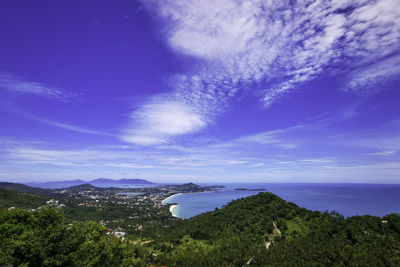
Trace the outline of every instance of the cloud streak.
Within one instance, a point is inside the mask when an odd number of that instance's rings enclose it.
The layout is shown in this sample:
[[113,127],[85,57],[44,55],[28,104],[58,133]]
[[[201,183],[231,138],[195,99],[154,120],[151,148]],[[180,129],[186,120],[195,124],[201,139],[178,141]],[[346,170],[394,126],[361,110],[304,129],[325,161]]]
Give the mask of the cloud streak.
[[[74,178],[78,176],[83,179],[96,178],[91,175],[120,178],[130,176],[140,172],[142,177],[156,179],[161,182],[163,177],[173,178],[181,181],[217,178],[228,181],[245,178],[255,182],[260,181],[269,182],[273,181],[288,182],[293,181],[294,177],[304,182],[350,182],[390,182],[397,181],[400,168],[397,155],[399,124],[398,120],[392,121],[377,129],[354,132],[344,132],[333,135],[329,123],[319,122],[301,125],[248,135],[225,141],[210,140],[194,146],[181,147],[175,144],[164,143],[153,147],[143,147],[137,150],[135,146],[110,145],[99,145],[83,147],[78,144],[66,144],[58,146],[44,142],[0,139],[0,177],[15,175],[22,177],[35,177],[45,171],[45,177],[53,179],[70,174]],[[19,173],[21,169],[29,169],[32,176],[26,173]],[[290,150],[284,144],[293,144]],[[69,172],[73,169],[74,173]]]
[[381,151],[372,153],[368,153],[367,155],[378,156],[391,156],[395,154],[396,154],[397,151],[395,150],[383,150],[385,151]]
[[78,97],[81,94],[68,92],[57,88],[50,87],[42,83],[30,81],[25,80],[25,79],[8,73],[0,72],[0,89],[16,95],[34,95],[46,98],[59,100],[62,101],[68,101]]
[[115,136],[112,134],[100,131],[97,131],[81,127],[69,124],[63,123],[58,122],[42,118],[30,115],[28,117],[36,121],[43,123],[60,128],[76,132],[84,133],[89,134],[105,136]]
[[9,112],[25,118],[45,124],[64,129],[71,131],[89,134],[104,136],[115,136],[115,135],[101,131],[99,131],[93,130],[78,126],[65,123],[63,123],[32,115],[21,110],[17,109],[11,105],[6,105],[2,108]]
[[[170,150],[161,151],[153,148],[147,148],[137,151],[123,147],[110,146],[78,147],[73,148],[69,143],[69,149],[55,148],[53,144],[41,142],[25,142],[18,140],[0,140],[0,178],[7,180],[12,178],[37,180],[76,179],[91,179],[99,177],[105,177],[119,178],[137,176],[138,172],[142,178],[153,179],[160,182],[187,181],[212,181],[216,179],[223,181],[230,181],[244,179],[256,182],[289,182],[296,178],[304,182],[397,182],[400,168],[400,162],[394,159],[387,162],[379,162],[375,160],[368,162],[351,161],[342,158],[312,157],[296,155],[279,156],[268,153],[261,156],[252,157],[246,156],[242,149],[238,154],[238,148],[216,148],[210,147],[188,148],[184,151],[178,153]],[[29,172],[21,171],[29,168]],[[262,149],[271,145],[266,144]]]
[[396,56],[381,61],[376,63],[369,64],[368,66],[356,69],[350,73],[346,81],[346,83],[343,89],[349,92],[357,92],[363,94],[372,94],[383,89],[386,84],[397,81],[399,80],[400,56]]

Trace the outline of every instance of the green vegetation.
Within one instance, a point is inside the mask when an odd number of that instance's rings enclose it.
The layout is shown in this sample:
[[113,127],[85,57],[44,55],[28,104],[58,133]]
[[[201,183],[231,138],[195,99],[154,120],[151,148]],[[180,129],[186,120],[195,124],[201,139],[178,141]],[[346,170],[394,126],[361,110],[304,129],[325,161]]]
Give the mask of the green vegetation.
[[[307,210],[285,201],[270,193],[261,193],[257,195],[233,201],[221,209],[206,213],[187,220],[167,220],[167,226],[160,222],[164,220],[161,216],[158,223],[147,225],[145,231],[133,232],[123,241],[107,234],[106,228],[94,222],[74,222],[72,226],[67,225],[60,210],[46,209],[32,212],[18,209],[0,211],[0,265],[10,264],[28,266],[221,266],[400,266],[400,214],[392,214],[382,218],[371,216],[356,216],[346,219],[338,213],[323,213]],[[82,213],[77,218],[82,219]]]
[[0,188],[6,189],[18,192],[35,194],[44,195],[49,195],[50,193],[50,191],[46,189],[39,188],[27,186],[23,184],[15,183],[4,182],[0,182]]
[[[118,227],[123,229],[128,235],[135,234],[136,238],[141,237],[146,234],[147,230],[152,231],[156,228],[162,228],[170,222],[177,219],[171,216],[168,206],[164,206],[160,208],[155,208],[151,205],[130,206],[114,204],[109,204],[96,207],[86,206],[80,206],[72,201],[65,202],[67,207],[62,210],[66,223],[70,223],[74,221],[91,221],[102,222],[106,224],[107,228],[114,229]],[[142,231],[137,231],[138,226],[142,226]]]
[[[157,250],[157,264],[164,264],[170,266],[325,266],[339,265],[360,266],[370,265],[377,266],[400,266],[400,215],[392,214],[382,218],[370,216],[357,216],[346,219],[338,213],[321,213],[300,208],[293,203],[289,203],[270,193],[260,193],[260,194],[232,202],[222,209],[200,215],[185,221],[180,221],[167,230],[161,231],[153,237],[153,248]],[[275,230],[275,224],[279,230]]]
[[13,191],[1,188],[0,189],[0,206],[2,206],[8,208],[12,207],[23,208],[28,208],[32,209],[37,208],[45,204],[46,201],[50,199],[49,197],[44,196],[35,194],[23,193]]
[[31,212],[26,210],[15,209],[10,211],[3,209],[0,212],[0,265],[33,266],[142,266],[143,262],[147,260],[143,249],[140,247],[121,242],[117,239],[109,235],[105,235],[105,228],[99,224],[92,222],[78,222],[69,227],[64,223],[62,215],[54,209],[43,209]]

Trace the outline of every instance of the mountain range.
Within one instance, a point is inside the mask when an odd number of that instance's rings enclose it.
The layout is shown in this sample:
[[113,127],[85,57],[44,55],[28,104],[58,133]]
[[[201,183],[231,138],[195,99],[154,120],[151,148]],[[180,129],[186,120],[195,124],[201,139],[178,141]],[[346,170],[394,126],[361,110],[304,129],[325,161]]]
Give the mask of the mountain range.
[[96,186],[107,186],[118,187],[115,185],[149,185],[154,183],[144,179],[125,179],[127,178],[117,180],[105,178],[99,178],[90,181],[86,181],[78,179],[76,180],[54,181],[42,182],[38,182],[24,183],[24,184],[32,187],[47,188],[51,189],[58,188],[65,188],[73,186],[76,186],[84,184],[90,184]]

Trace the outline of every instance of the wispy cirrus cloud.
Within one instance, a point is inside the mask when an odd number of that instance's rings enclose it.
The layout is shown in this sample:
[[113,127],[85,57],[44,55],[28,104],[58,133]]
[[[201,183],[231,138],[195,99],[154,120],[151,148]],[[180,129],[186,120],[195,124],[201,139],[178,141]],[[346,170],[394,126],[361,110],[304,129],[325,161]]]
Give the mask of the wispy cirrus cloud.
[[[186,56],[191,68],[170,78],[171,93],[178,101],[195,108],[194,114],[203,118],[205,126],[193,128],[197,130],[205,127],[230,108],[231,101],[244,96],[249,89],[256,89],[262,96],[260,101],[264,107],[268,107],[283,96],[307,82],[321,76],[338,75],[344,78],[343,90],[354,92],[366,91],[365,85],[389,80],[398,75],[398,68],[391,68],[392,64],[398,65],[397,53],[400,36],[400,11],[397,7],[397,0],[388,0],[372,1],[367,0],[313,1],[248,1],[226,0],[219,1],[203,0],[188,1],[172,0],[161,1],[151,0],[142,2],[163,24],[166,43],[177,53]],[[153,141],[144,143],[157,143]],[[139,110],[137,114],[143,113]]]
[[[225,74],[231,79],[245,82],[276,79],[276,87],[268,90],[269,94],[278,94],[290,89],[302,82],[310,80],[323,71],[327,64],[339,60],[359,58],[367,62],[373,62],[396,51],[400,33],[397,4],[396,0],[366,1],[298,1],[294,2],[284,1],[239,1],[231,0],[217,1],[195,1],[185,2],[174,0],[161,2],[155,1],[146,1],[147,5],[168,23],[166,29],[166,37],[169,45],[177,52],[196,57],[206,63],[205,67],[200,66],[199,72],[211,72],[205,68],[219,64],[220,68],[212,69],[225,72],[213,76],[218,79]],[[281,82],[277,77],[282,77]]]
[[327,158],[318,158],[316,159],[304,159],[298,160],[299,162],[314,163],[331,163],[335,162],[335,160]]
[[113,134],[101,131],[98,131],[79,126],[74,125],[66,123],[56,121],[33,115],[16,108],[12,105],[8,104],[5,104],[2,108],[9,112],[28,119],[34,121],[38,122],[59,128],[65,129],[71,131],[89,134],[105,136],[116,136]]
[[385,84],[386,84],[400,80],[400,55],[399,55],[374,63],[372,63],[364,67],[358,68],[353,71],[348,75],[346,83],[343,89],[349,92],[357,92],[363,94],[369,94],[381,91]]
[[30,115],[29,118],[39,122],[43,123],[60,128],[76,132],[84,133],[89,134],[105,136],[114,136],[113,134],[107,133],[106,132],[93,130],[78,126],[64,123],[59,122],[50,120],[43,118],[38,117]]
[[[329,123],[318,122],[249,135],[225,141],[211,140],[195,146],[182,146],[166,143],[153,147],[144,147],[137,150],[135,146],[117,145],[98,145],[82,147],[78,144],[70,144],[56,145],[42,141],[0,140],[0,177],[34,177],[57,179],[64,178],[68,175],[84,179],[97,178],[92,175],[120,178],[127,177],[140,172],[143,178],[153,178],[159,181],[166,177],[177,179],[182,181],[220,178],[227,181],[246,178],[252,181],[291,181],[294,176],[304,181],[335,182],[341,181],[346,182],[392,182],[398,180],[399,164],[397,154],[399,125],[399,121],[393,121],[383,126],[384,129],[375,129],[356,132],[344,132],[333,135]],[[289,150],[281,144],[294,144],[296,149]],[[29,169],[30,173],[20,173],[20,169]]]
[[104,146],[65,148],[64,147],[54,148],[52,144],[44,143],[15,141],[11,140],[6,140],[0,143],[0,166],[5,167],[27,165],[32,167],[45,165],[57,167],[70,166],[95,168],[132,169],[157,169],[161,172],[168,170],[175,169],[182,170],[203,168],[206,166],[213,166],[219,168],[240,164],[252,163],[251,159],[245,158],[232,154],[221,157],[221,152],[217,150],[210,151],[200,148],[190,148],[185,151],[177,152],[174,148],[161,151],[155,148],[149,148],[140,151],[112,146]]
[[376,152],[370,153],[366,154],[368,155],[377,156],[391,156],[397,153],[397,151],[395,150],[385,150]]
[[11,73],[0,72],[0,89],[16,95],[34,95],[47,98],[60,100],[62,101],[66,101],[77,98],[81,94],[71,92],[48,86],[45,84],[37,82],[27,80],[21,77],[10,74]]
[[311,128],[315,128],[315,126],[311,124],[306,124],[302,125],[298,125],[286,128],[279,129],[262,132],[246,135],[230,140],[213,144],[212,143],[209,147],[232,149],[242,149],[247,147],[253,149],[256,147],[267,147],[286,150],[291,150],[299,148],[301,145],[299,141],[301,140],[300,136],[295,137],[296,135],[300,135],[303,131],[307,131]]
[[[65,149],[45,148],[53,145],[42,143],[26,143],[18,141],[0,146],[0,176],[3,180],[20,179],[42,180],[73,179],[91,179],[99,177],[123,178],[137,176],[139,172],[141,177],[160,182],[167,182],[178,181],[182,182],[193,181],[212,181],[216,179],[223,181],[241,180],[245,177],[246,181],[263,182],[284,182],[293,181],[294,176],[304,182],[397,182],[400,168],[400,162],[395,160],[387,162],[352,162],[331,158],[299,158],[282,161],[266,156],[254,159],[220,151],[205,149],[196,149],[171,157],[164,157],[172,151],[160,152],[156,150],[142,151],[112,147],[99,147],[71,148]],[[23,171],[29,168],[29,172]]]
[[294,149],[298,148],[299,144],[290,135],[290,133],[300,129],[304,127],[304,125],[299,125],[284,129],[274,130],[254,134],[241,137],[233,140],[234,143],[249,144],[253,143],[261,145],[272,145],[280,148],[287,149]]

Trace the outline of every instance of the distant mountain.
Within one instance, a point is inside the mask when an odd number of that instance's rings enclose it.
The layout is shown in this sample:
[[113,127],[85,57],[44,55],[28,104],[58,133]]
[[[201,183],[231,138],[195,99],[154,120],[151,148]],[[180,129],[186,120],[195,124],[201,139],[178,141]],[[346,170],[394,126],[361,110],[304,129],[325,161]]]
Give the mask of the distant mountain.
[[65,188],[69,187],[84,184],[88,182],[82,180],[76,179],[78,180],[57,181],[41,182],[26,183],[24,184],[30,186],[34,187],[38,187],[42,188],[51,189]]
[[25,183],[25,185],[35,187],[45,188],[50,189],[54,189],[67,188],[73,186],[78,186],[84,184],[89,184],[97,186],[110,186],[117,187],[114,185],[136,185],[134,184],[140,185],[155,184],[151,182],[143,179],[122,179],[116,180],[105,178],[100,178],[93,180],[89,181],[79,180],[53,181],[47,182],[43,182]]
[[116,180],[105,178],[100,178],[87,182],[94,185],[99,184],[153,184],[153,183],[147,180],[141,179],[122,179]]
[[[101,189],[97,187],[87,183],[85,184],[83,184],[70,187],[66,188],[69,190],[67,191],[73,192],[90,191],[98,190]],[[104,189],[103,187],[102,189]]]

